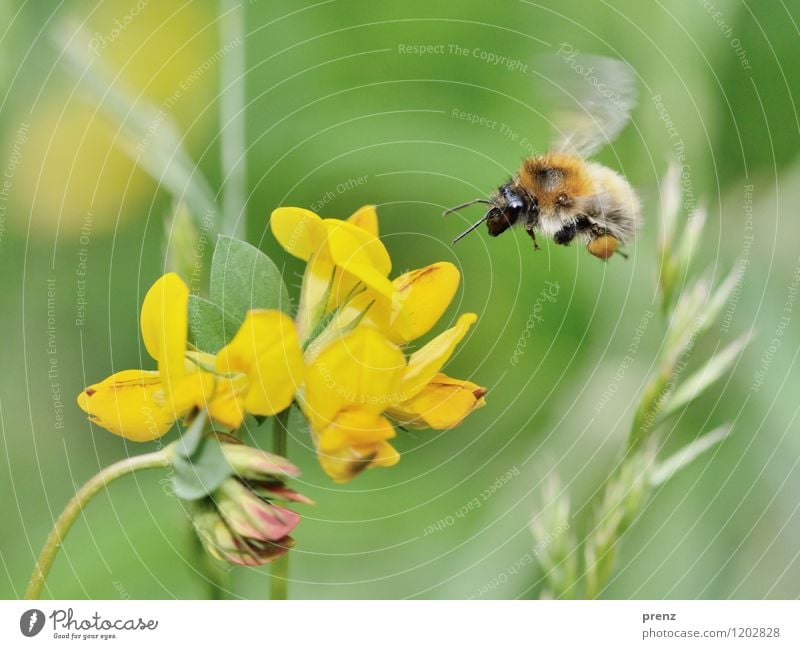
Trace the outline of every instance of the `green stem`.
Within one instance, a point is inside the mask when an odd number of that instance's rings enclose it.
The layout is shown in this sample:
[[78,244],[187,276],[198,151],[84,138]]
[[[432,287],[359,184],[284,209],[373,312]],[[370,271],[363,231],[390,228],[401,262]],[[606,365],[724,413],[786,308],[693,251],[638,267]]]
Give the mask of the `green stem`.
[[60,515],[51,531],[39,556],[25,594],[25,599],[38,599],[40,596],[57,554],[64,542],[66,536],[73,524],[93,497],[112,482],[122,477],[142,470],[156,468],[166,468],[170,466],[173,444],[155,452],[124,459],[101,470],[78,490]]
[[244,240],[246,234],[246,192],[245,77],[244,6],[239,0],[220,0],[219,34],[222,48],[234,44],[220,62],[221,95],[220,100],[221,158],[224,181],[222,224],[222,233]]
[[[270,584],[270,597],[274,600],[283,600],[288,599],[289,552],[287,552],[272,562]],[[275,416],[273,422],[273,432],[272,447],[275,454],[286,458],[288,447],[288,423],[290,408],[287,409]]]
[[276,415],[273,419],[272,448],[273,453],[282,457],[286,457],[288,450],[288,424],[290,408],[287,409]]

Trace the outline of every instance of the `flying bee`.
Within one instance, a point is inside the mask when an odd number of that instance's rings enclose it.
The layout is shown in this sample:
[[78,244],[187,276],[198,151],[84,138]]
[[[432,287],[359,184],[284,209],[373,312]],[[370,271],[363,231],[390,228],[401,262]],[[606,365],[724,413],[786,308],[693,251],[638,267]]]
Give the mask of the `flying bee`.
[[521,224],[538,250],[537,233],[550,238],[558,245],[567,245],[576,239],[586,244],[588,252],[606,261],[615,253],[628,257],[617,248],[632,240],[640,224],[640,203],[634,190],[624,177],[607,167],[586,159],[619,134],[628,122],[636,100],[636,88],[633,72],[629,66],[618,60],[597,56],[582,56],[572,54],[561,60],[548,62],[549,67],[558,66],[549,77],[560,92],[546,92],[554,103],[553,112],[557,135],[549,152],[525,159],[516,174],[487,198],[478,198],[444,211],[445,215],[477,203],[490,206],[482,218],[453,240],[454,244],[485,222],[490,236],[498,236],[514,225]]

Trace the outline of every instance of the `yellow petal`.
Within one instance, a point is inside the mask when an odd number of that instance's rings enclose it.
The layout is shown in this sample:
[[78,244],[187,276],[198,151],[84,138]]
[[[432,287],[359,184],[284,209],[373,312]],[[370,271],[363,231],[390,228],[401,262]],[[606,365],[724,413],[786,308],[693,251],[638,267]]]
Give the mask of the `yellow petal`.
[[392,407],[386,414],[403,427],[428,428],[443,430],[456,426],[472,411],[485,405],[485,389],[469,381],[454,379],[443,374],[437,374],[430,383],[425,386],[421,392],[409,400]]
[[145,442],[161,437],[170,429],[176,418],[173,414],[171,408],[164,407],[163,400],[157,397],[163,396],[163,386],[158,372],[151,372],[140,370],[126,370],[112,375],[99,383],[88,387],[78,395],[77,402],[80,408],[90,415],[90,420],[117,435],[136,442]]
[[337,482],[347,482],[365,469],[375,466],[390,466],[399,462],[399,456],[393,447],[385,441],[395,435],[392,425],[386,418],[361,408],[353,408],[341,411],[333,422],[318,435],[318,448],[320,464],[328,475]]
[[308,210],[294,207],[282,207],[273,211],[270,221],[271,230],[276,239],[287,252],[305,261],[309,260],[325,243],[327,234],[320,217]]
[[377,445],[374,458],[368,468],[383,467],[388,467],[396,465],[400,459],[400,455],[392,445],[386,442],[382,442]]
[[158,361],[159,372],[166,388],[170,388],[176,381],[186,373],[184,355],[186,351],[188,328],[188,305],[189,289],[176,273],[168,273],[159,278],[148,291],[143,303],[141,313],[141,331],[145,346],[149,354]]
[[245,397],[249,381],[245,375],[237,375],[234,379],[218,377],[216,383],[213,395],[205,405],[212,420],[229,429],[236,429],[240,427],[244,419]]
[[385,441],[395,436],[394,428],[388,420],[383,416],[360,407],[351,407],[340,411],[319,437],[319,449],[324,452],[333,452],[345,447],[354,447],[365,451],[374,447],[378,442]]
[[304,274],[297,319],[300,339],[305,341],[325,314],[350,298],[357,286],[361,284],[388,298],[395,292],[387,277],[391,268],[391,261],[385,247],[376,237],[377,221],[373,233],[369,208],[363,208],[353,216],[361,225],[334,219],[320,219],[315,213],[299,208],[279,208],[272,213],[271,226],[275,237],[288,252],[309,263]]
[[401,390],[405,396],[404,401],[417,395],[439,372],[452,355],[457,344],[461,341],[477,318],[475,314],[470,313],[461,315],[455,326],[439,335],[409,357],[408,366],[404,375]]
[[405,398],[398,390],[405,363],[402,352],[377,331],[366,327],[359,327],[347,335],[337,339],[320,352],[308,369],[302,405],[306,415],[317,428],[323,428],[334,419],[340,410],[347,406],[356,406],[376,414]]
[[[427,333],[438,321],[451,302],[460,281],[460,273],[454,265],[448,262],[440,262],[407,273],[395,279],[393,283],[399,294],[399,307],[405,315],[404,319],[393,318],[390,336],[395,342],[404,343],[420,337]],[[401,324],[407,327],[406,332],[401,329]]]
[[204,409],[215,390],[215,376],[207,371],[194,368],[172,384],[168,393],[166,391],[157,397],[165,408],[172,413],[174,418],[178,419],[195,407]]
[[391,444],[382,441],[364,455],[360,455],[355,449],[347,449],[342,455],[322,454],[319,457],[320,466],[331,479],[338,483],[347,483],[365,470],[371,468],[393,466],[399,462],[400,456]]
[[435,325],[451,302],[460,281],[460,273],[454,265],[448,262],[439,262],[426,267],[408,272],[393,281],[395,292],[390,300],[372,290],[367,290],[350,299],[337,315],[331,326],[342,330],[359,317],[361,322],[380,330],[393,342],[402,345],[424,335]]
[[287,408],[292,402],[295,392],[303,380],[304,364],[293,321],[284,313],[274,310],[251,310],[247,314],[243,323],[231,342],[217,356],[216,365],[217,371],[223,373],[241,372],[247,376],[249,382],[244,400],[245,410],[256,415],[273,415]]
[[407,312],[402,309],[398,292],[394,291],[392,299],[387,299],[370,288],[357,294],[340,307],[328,325],[323,335],[309,347],[309,353],[321,345],[327,345],[329,338],[349,332],[355,325],[360,324],[376,329],[383,333],[388,339],[397,344],[403,344],[410,339],[411,329]]
[[336,219],[324,219],[322,223],[328,233],[328,242],[332,256],[339,266],[346,267],[350,264],[361,264],[373,268],[386,278],[391,270],[391,259],[384,245],[377,236],[362,228],[349,222]]
[[348,222],[359,227],[367,232],[372,236],[377,238],[379,235],[378,218],[376,209],[374,205],[367,205],[362,207],[349,217]]
[[328,233],[327,243],[330,254],[336,266],[349,273],[369,287],[390,299],[395,289],[387,277],[391,269],[391,259],[383,244],[368,232],[350,223],[334,219],[324,219],[323,223]]

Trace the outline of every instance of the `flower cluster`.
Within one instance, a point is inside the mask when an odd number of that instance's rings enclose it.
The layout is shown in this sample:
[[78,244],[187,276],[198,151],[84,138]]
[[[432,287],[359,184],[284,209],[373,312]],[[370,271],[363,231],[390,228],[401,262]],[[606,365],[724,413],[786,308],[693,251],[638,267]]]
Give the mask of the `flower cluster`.
[[346,482],[366,468],[394,465],[400,457],[389,441],[395,436],[394,425],[446,429],[457,425],[473,410],[483,405],[485,389],[469,381],[453,379],[441,370],[477,318],[474,314],[461,315],[453,326],[408,355],[404,347],[429,332],[449,306],[460,280],[457,268],[443,261],[390,279],[391,258],[378,236],[378,222],[374,207],[363,207],[348,220],[324,219],[301,208],[281,208],[272,213],[271,230],[286,251],[306,262],[296,319],[274,309],[249,309],[238,330],[222,349],[212,354],[188,344],[188,286],[174,273],[164,275],[147,292],[141,311],[141,330],[146,349],[157,362],[158,371],[125,370],[83,390],[77,402],[96,424],[133,441],[148,441],[164,435],[177,420],[203,409],[217,426],[233,431],[240,427],[246,414],[267,416],[282,412],[295,401],[308,421],[322,468],[336,481]]
[[147,352],[157,361],[159,371],[125,370],[114,374],[97,384],[87,387],[78,397],[78,405],[89,414],[91,420],[110,431],[133,441],[149,441],[164,435],[176,421],[197,409],[206,409],[214,421],[232,430],[240,426],[246,413],[267,416],[283,411],[291,404],[295,390],[303,383],[304,364],[292,320],[284,313],[274,310],[251,310],[229,344],[215,355],[190,349],[188,343],[188,287],[175,273],[168,273],[155,282],[146,295],[141,312],[141,332]]
[[400,458],[388,440],[395,436],[394,425],[448,429],[460,423],[470,412],[484,404],[485,389],[471,382],[451,378],[440,372],[477,317],[473,314],[463,314],[454,325],[408,356],[402,347],[428,333],[448,308],[461,278],[454,265],[443,262],[412,271],[390,280],[391,260],[379,238],[376,210],[369,205],[356,212],[348,221],[325,219],[301,208],[279,208],[272,213],[271,230],[286,251],[306,262],[296,322],[298,337],[305,350],[306,371],[304,384],[295,397],[309,423],[323,469],[337,482],[346,482],[366,468],[394,465]]

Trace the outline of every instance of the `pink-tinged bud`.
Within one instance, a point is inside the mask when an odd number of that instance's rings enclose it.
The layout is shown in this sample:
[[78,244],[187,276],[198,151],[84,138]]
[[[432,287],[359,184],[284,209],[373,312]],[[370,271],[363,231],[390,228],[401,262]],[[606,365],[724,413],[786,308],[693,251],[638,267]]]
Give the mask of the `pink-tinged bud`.
[[257,566],[270,562],[285,553],[293,546],[294,542],[290,537],[285,537],[274,542],[266,542],[239,536],[232,531],[217,511],[211,506],[207,506],[194,513],[194,522],[198,535],[207,551],[217,559],[238,565],[249,566]]
[[229,443],[222,443],[221,448],[227,460],[233,469],[236,476],[246,480],[279,480],[286,477],[296,477],[300,475],[300,470],[285,458],[243,444]]
[[241,537],[255,539],[261,541],[275,542],[289,535],[300,521],[300,516],[293,511],[273,504],[258,495],[235,478],[229,478],[213,494],[218,510],[232,532]]
[[[237,544],[231,532],[217,511],[211,507],[199,509],[193,513],[193,520],[195,529],[205,548],[211,555],[220,560],[228,560],[229,554],[238,552]],[[239,563],[237,560],[232,562]]]
[[271,500],[280,500],[288,502],[296,502],[309,505],[313,505],[317,504],[313,500],[287,487],[281,483],[273,482],[251,482],[248,483],[251,488],[258,493]]

